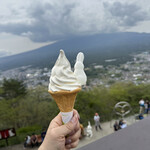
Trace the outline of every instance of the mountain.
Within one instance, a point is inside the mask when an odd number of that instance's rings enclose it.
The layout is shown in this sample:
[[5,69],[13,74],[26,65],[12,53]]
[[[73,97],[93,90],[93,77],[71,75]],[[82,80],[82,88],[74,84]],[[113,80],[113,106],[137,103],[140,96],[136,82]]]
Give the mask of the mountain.
[[116,59],[116,61],[112,63],[118,64],[123,63],[131,59],[131,54],[147,50],[150,50],[150,34],[146,33],[133,33],[128,32],[124,33],[120,33],[100,34],[96,35],[86,36],[75,37],[71,39],[62,40],[50,45],[39,48],[38,49],[23,53],[11,56],[0,58],[0,70],[5,70],[23,66],[31,65],[33,67],[52,67],[54,64],[59,54],[59,50],[62,49],[65,51],[67,57],[71,63],[74,63],[75,59],[77,53],[81,51],[85,54],[85,65],[88,65],[94,63],[100,64],[107,65],[108,62],[105,62],[106,59]]

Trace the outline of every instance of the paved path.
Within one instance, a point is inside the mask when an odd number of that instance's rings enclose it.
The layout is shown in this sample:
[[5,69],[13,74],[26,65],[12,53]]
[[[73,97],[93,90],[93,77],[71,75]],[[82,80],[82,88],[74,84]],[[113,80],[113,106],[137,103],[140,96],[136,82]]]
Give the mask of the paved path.
[[[93,127],[92,125],[93,133],[93,137],[89,138],[91,137],[84,137],[84,138],[80,140],[78,147],[74,149],[78,149],[78,148],[88,144],[101,138],[108,135],[113,133],[114,132],[113,129],[112,125],[114,124],[114,121],[110,121],[112,122],[106,122],[101,124],[101,125],[103,129],[104,130],[95,131],[94,125]],[[24,150],[23,145],[24,144],[20,144],[18,145],[10,146],[2,148],[0,148],[2,150]],[[127,125],[133,124],[135,121],[134,117],[132,115],[131,117],[125,118],[125,119],[127,123]],[[26,148],[26,150],[38,150],[38,148],[36,147],[34,148]],[[86,131],[85,132],[86,134]]]
[[[93,137],[89,138],[91,137],[86,137],[80,140],[78,147],[74,149],[77,149],[92,142],[97,140],[101,138],[110,134],[114,133],[113,126],[113,125],[115,121],[113,120],[114,121],[102,123],[101,126],[103,130],[96,131],[94,126],[92,127],[93,131]],[[136,117],[132,116],[124,119],[127,123],[127,125],[131,125],[131,124],[135,123],[135,119],[134,118]]]

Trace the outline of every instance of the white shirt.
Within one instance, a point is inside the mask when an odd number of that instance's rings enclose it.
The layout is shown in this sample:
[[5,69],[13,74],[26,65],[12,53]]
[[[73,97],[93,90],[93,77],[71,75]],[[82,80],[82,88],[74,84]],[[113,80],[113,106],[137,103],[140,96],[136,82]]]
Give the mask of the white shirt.
[[125,123],[121,125],[121,127],[122,129],[127,127],[127,124]]
[[100,116],[94,116],[94,120],[95,122],[99,122],[100,118]]
[[144,100],[143,99],[139,101],[139,103],[140,105],[144,105]]
[[26,143],[29,144],[31,139],[30,135],[29,137],[28,135],[27,138]]

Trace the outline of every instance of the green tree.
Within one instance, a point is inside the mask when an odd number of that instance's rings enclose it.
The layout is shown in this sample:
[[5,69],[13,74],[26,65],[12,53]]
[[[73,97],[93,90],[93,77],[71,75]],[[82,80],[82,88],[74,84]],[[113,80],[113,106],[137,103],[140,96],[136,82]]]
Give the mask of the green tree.
[[4,79],[2,86],[3,91],[2,96],[3,97],[7,99],[17,98],[15,97],[17,97],[26,95],[27,91],[25,86],[23,82],[24,81],[20,81],[15,79]]

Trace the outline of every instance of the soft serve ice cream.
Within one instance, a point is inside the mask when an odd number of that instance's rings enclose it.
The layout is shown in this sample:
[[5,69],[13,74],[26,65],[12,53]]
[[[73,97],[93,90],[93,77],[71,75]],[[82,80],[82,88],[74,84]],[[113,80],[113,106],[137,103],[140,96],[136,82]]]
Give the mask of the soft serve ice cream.
[[70,64],[65,55],[63,50],[60,50],[60,54],[53,68],[52,69],[51,75],[50,79],[49,90],[53,91],[68,90],[70,91],[75,89],[79,87],[81,87],[81,83],[79,83],[76,77],[75,76],[75,75],[71,69],[71,68]]
[[[85,85],[86,83],[87,78],[84,71],[84,67],[83,62],[84,58],[84,54],[80,52],[77,56],[75,65],[74,66],[74,73],[71,69],[71,66],[68,60],[65,55],[64,51],[60,49],[60,53],[58,58],[53,68],[52,69],[50,78],[49,89],[50,94],[52,95],[56,102],[60,110],[64,111],[62,113],[61,111],[63,123],[67,123],[72,118],[73,112],[72,110],[68,112],[67,105],[70,105],[68,104],[73,105],[74,107],[74,102],[71,102],[72,100],[72,95],[74,100],[76,96],[76,90],[81,89],[82,85]],[[69,102],[67,99],[69,99],[70,98]],[[66,109],[64,108],[61,107],[66,107]],[[65,97],[65,101],[64,99]],[[56,100],[57,98],[57,102]]]

